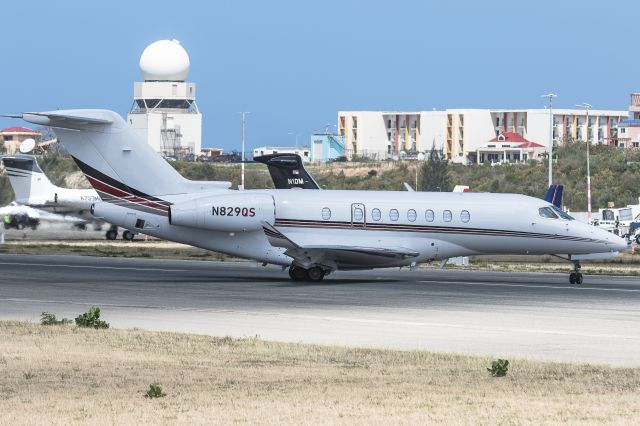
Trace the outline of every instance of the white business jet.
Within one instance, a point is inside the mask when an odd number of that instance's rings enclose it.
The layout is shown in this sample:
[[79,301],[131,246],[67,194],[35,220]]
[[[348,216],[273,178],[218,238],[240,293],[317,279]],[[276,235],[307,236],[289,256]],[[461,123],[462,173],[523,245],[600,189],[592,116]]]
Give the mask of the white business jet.
[[[53,184],[44,173],[40,167],[35,156],[22,154],[0,156],[0,159],[4,165],[6,173],[15,195],[15,203],[44,211],[74,221],[75,225],[83,228],[89,223],[95,222],[96,218],[90,212],[91,206],[95,203],[100,201],[98,194],[94,189],[72,189],[59,187]],[[106,233],[107,239],[115,239],[117,235],[117,227],[113,226]],[[134,234],[128,230],[122,235],[126,239],[133,239]],[[98,221],[98,225],[102,225],[102,221]]]
[[570,283],[582,283],[579,260],[614,257],[628,245],[622,238],[577,221],[549,202],[536,198],[515,194],[420,192],[267,189],[263,190],[231,190],[229,182],[203,182],[187,180],[178,173],[116,113],[106,110],[59,110],[14,116],[35,124],[54,127],[59,138],[98,193],[101,199],[92,209],[95,216],[111,223],[158,237],[261,262],[289,267],[289,276],[295,280],[318,281],[333,271],[408,266],[460,256],[487,254],[549,254],[561,256],[574,263],[575,269],[570,275]]

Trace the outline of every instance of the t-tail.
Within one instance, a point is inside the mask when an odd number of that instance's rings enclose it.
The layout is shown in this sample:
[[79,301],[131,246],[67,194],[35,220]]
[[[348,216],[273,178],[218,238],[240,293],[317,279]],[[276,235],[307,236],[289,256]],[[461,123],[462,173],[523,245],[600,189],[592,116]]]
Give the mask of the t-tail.
[[50,198],[56,194],[59,188],[51,183],[39,166],[36,157],[31,155],[17,154],[15,155],[6,155],[0,157],[4,165],[9,180],[15,195],[16,202],[27,205],[45,205],[57,201]]
[[81,109],[19,114],[19,117],[30,123],[53,127],[59,140],[65,147],[103,200],[122,204],[141,210],[154,210],[166,215],[168,211],[168,203],[162,199],[168,196],[200,192],[219,191],[230,187],[230,182],[203,182],[187,180],[182,176],[144,141],[126,121],[113,111],[96,109]]
[[302,160],[300,156],[296,154],[271,154],[257,157],[254,157],[254,161],[266,164],[276,189],[290,189],[294,188],[309,189],[320,189],[320,187],[310,174],[305,170]]
[[562,202],[563,192],[564,186],[560,184],[552,184],[548,189],[546,194],[544,200],[554,205],[559,208],[562,208]]

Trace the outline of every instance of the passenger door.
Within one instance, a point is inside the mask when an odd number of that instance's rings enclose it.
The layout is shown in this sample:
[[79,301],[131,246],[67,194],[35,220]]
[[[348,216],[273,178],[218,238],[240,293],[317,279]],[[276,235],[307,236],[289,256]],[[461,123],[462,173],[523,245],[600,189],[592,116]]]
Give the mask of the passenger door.
[[351,206],[351,226],[354,228],[362,228],[366,227],[366,212],[364,204],[360,203],[353,203]]

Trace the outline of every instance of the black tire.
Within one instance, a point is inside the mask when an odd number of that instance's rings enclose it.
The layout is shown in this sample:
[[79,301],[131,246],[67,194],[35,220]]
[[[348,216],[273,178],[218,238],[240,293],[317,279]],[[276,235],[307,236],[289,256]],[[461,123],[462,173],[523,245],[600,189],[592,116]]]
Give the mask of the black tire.
[[575,283],[579,285],[581,285],[583,282],[583,277],[582,273],[576,273],[576,279]]
[[324,277],[325,274],[323,269],[319,267],[311,267],[307,272],[307,276],[309,281],[313,282],[317,282],[321,281]]
[[134,239],[135,235],[135,234],[128,230],[125,230],[122,235],[122,237],[124,240],[131,241]]
[[574,272],[572,272],[571,274],[570,272],[569,280],[570,284],[576,284],[576,279],[577,279],[576,275],[578,275]]
[[293,265],[289,267],[289,274],[292,280],[297,281],[302,281],[306,279],[307,278],[306,269]]
[[21,222],[19,222],[16,227],[19,230],[23,230],[25,228],[25,224]]
[[640,233],[635,239],[637,244],[640,245]]
[[117,231],[112,230],[108,230],[105,235],[107,240],[116,240],[117,236]]

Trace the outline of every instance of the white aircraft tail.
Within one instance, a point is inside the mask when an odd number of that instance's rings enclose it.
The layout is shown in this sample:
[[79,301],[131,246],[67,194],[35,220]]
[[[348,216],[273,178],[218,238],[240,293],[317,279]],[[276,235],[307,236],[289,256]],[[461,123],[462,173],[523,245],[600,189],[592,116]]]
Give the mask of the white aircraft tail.
[[23,204],[30,205],[45,204],[51,196],[57,192],[58,187],[52,184],[38,165],[36,157],[29,155],[8,155],[0,157],[5,167],[7,175],[15,195],[16,202]]
[[19,116],[28,122],[53,127],[59,140],[66,148],[102,199],[106,201],[113,200],[125,201],[156,209],[167,210],[167,203],[160,198],[163,196],[229,188],[230,182],[198,182],[185,179],[148,144],[140,138],[134,129],[121,117],[117,113],[107,110],[59,110],[50,112],[34,113],[25,113]]

